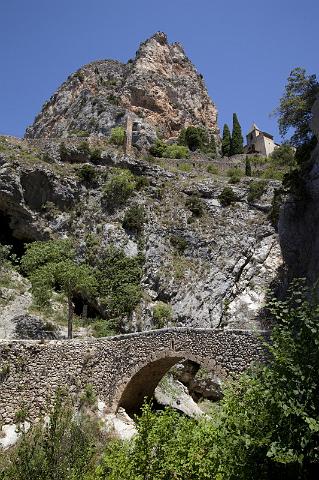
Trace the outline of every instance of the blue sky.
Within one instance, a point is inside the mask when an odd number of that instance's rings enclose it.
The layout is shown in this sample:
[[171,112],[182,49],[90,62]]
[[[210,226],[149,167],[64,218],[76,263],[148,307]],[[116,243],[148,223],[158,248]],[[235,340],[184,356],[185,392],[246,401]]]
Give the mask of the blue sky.
[[210,94],[219,111],[219,124],[221,128],[225,122],[231,123],[232,113],[237,112],[244,134],[254,120],[261,129],[274,133],[279,140],[276,119],[269,117],[269,113],[277,106],[290,70],[296,66],[304,66],[309,73],[319,74],[318,54],[319,46],[319,0],[266,0],[262,3],[245,0],[117,0],[0,0],[0,133],[22,136],[27,125],[31,124],[43,103],[71,73],[82,65],[96,59],[112,58],[125,61],[134,56],[139,44],[158,30],[166,32],[171,42],[178,41],[182,43],[186,52],[204,78]]

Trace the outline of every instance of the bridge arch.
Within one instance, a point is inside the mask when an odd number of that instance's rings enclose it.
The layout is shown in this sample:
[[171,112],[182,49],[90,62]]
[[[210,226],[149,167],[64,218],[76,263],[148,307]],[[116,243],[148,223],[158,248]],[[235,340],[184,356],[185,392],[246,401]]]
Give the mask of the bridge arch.
[[206,356],[196,355],[186,351],[162,350],[149,357],[148,361],[137,364],[124,378],[114,397],[113,402],[112,410],[117,411],[120,407],[124,408],[129,415],[131,415],[138,412],[146,399],[151,399],[157,386],[166,373],[176,364],[182,361],[189,360],[194,362],[209,371],[211,371],[223,378],[227,377],[227,372],[216,362]]

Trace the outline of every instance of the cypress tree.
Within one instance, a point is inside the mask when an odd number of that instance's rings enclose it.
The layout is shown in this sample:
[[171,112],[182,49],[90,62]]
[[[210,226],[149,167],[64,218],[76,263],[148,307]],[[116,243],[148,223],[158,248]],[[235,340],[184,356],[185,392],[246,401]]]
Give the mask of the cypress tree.
[[240,124],[238,120],[237,115],[235,112],[233,115],[233,126],[231,142],[230,155],[242,154],[243,152],[243,140],[241,128]]
[[223,130],[222,149],[222,155],[225,156],[230,156],[231,138],[230,130],[227,124],[224,124]]

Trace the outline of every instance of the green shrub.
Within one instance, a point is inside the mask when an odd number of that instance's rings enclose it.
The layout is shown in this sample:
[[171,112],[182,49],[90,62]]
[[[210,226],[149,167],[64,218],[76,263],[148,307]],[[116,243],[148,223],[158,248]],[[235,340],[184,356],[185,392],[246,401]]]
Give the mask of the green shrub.
[[179,143],[188,147],[192,151],[199,150],[203,149],[203,147],[208,145],[209,141],[208,135],[206,130],[200,127],[189,126],[181,131],[179,139]]
[[77,174],[79,178],[81,181],[89,183],[94,181],[96,178],[96,172],[95,168],[91,165],[89,164],[85,164],[78,170]]
[[119,328],[119,324],[122,318],[131,314],[140,301],[142,293],[140,283],[142,276],[142,264],[144,259],[139,256],[133,257],[127,257],[123,251],[110,246],[99,258],[97,277],[99,286],[100,300],[102,304],[105,308],[107,313],[108,319],[113,319],[117,321],[117,328]]
[[179,254],[183,254],[185,251],[188,245],[188,242],[182,237],[178,235],[172,235],[170,238],[170,242]]
[[157,328],[162,328],[172,319],[173,315],[172,307],[168,304],[163,302],[159,302],[154,306],[153,311],[153,318]]
[[277,146],[273,152],[270,156],[271,161],[273,161],[276,165],[285,166],[294,166],[296,162],[295,161],[295,154],[294,150],[289,144],[285,143],[283,145]]
[[219,170],[217,166],[213,165],[208,165],[207,167],[207,171],[208,173],[217,175],[219,174]]
[[133,174],[129,170],[121,169],[117,169],[112,172],[110,177],[107,181],[103,189],[103,196],[106,201],[109,208],[114,209],[124,205],[128,199],[133,193],[136,186],[136,182]]
[[178,169],[183,172],[187,173],[191,172],[193,167],[192,166],[191,164],[187,163],[180,163],[182,164],[178,164]]
[[150,182],[148,178],[142,175],[138,175],[140,176],[135,176],[136,188],[137,191],[141,190],[149,186],[150,184]]
[[90,156],[90,149],[89,145],[87,141],[84,141],[80,143],[80,144],[77,148],[77,150],[79,153],[88,157]]
[[265,181],[259,180],[261,181],[255,180],[257,181],[252,181],[249,185],[249,190],[247,198],[248,202],[253,202],[256,200],[261,198],[267,187],[267,182]]
[[30,430],[26,433],[24,429],[20,427],[21,437],[16,445],[10,449],[0,454],[0,478],[4,480],[29,480],[33,479],[50,480],[84,480],[89,472],[93,472],[93,466],[96,459],[96,455],[101,446],[97,423],[83,413],[74,416],[74,410],[70,397],[59,391],[56,397],[53,409],[50,414],[50,422],[43,423],[39,422],[31,426]]
[[115,145],[120,146],[124,145],[125,135],[125,130],[123,127],[119,126],[114,128],[111,130],[110,140],[109,138],[110,143],[114,144]]
[[285,174],[285,171],[281,170],[274,164],[270,164],[266,169],[265,168],[261,174],[261,177],[265,179],[271,179],[278,180],[282,181]]
[[187,208],[191,211],[194,216],[199,217],[203,215],[204,207],[203,201],[196,195],[193,195],[187,199],[185,204]]
[[189,152],[187,147],[173,144],[174,145],[167,145],[165,149],[165,151],[163,157],[174,159],[181,159],[185,158],[185,159],[189,157]]
[[116,335],[116,325],[111,321],[109,320],[102,319],[98,320],[93,320],[91,326],[91,328],[93,332],[94,337],[100,338],[101,337],[105,337],[112,336]]
[[237,201],[238,201],[238,197],[237,196],[231,187],[225,187],[220,194],[218,198],[222,206],[224,207],[228,206]]
[[12,253],[13,247],[10,245],[6,245],[0,244],[0,271],[5,268],[11,266],[17,262],[17,257],[16,255]]
[[245,163],[245,175],[249,177],[253,176],[252,175],[252,171],[251,164],[250,160],[248,156],[246,156]]
[[143,227],[146,220],[145,215],[145,211],[143,206],[138,205],[134,204],[125,213],[122,225],[124,229],[135,233],[139,234],[143,231]]
[[157,140],[155,145],[151,146],[149,151],[154,157],[163,158],[180,159],[189,157],[189,152],[187,147],[180,145],[174,144],[170,145],[166,145],[162,140]]
[[242,170],[240,168],[236,167],[231,167],[233,168],[228,169],[226,173],[229,178],[229,183],[234,184],[239,183],[241,179],[244,174]]

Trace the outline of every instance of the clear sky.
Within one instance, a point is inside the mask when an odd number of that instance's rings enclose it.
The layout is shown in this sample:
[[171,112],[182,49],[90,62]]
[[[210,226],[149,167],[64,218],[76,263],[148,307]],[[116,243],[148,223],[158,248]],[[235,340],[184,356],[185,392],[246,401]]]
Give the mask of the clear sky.
[[316,73],[319,77],[319,0],[268,0],[260,1],[236,0],[65,0],[0,0],[0,133],[22,136],[27,125],[31,124],[43,103],[71,73],[84,64],[93,60],[110,58],[126,61],[135,55],[139,43],[158,31],[166,32],[171,42],[178,41],[182,43],[186,52],[204,78],[210,94],[219,111],[219,124],[221,128],[225,122],[231,123],[233,111],[237,113],[245,134],[253,120],[261,129],[274,133],[279,141],[276,119],[268,117],[270,113],[277,105],[290,70],[296,66],[304,66],[309,73]]

